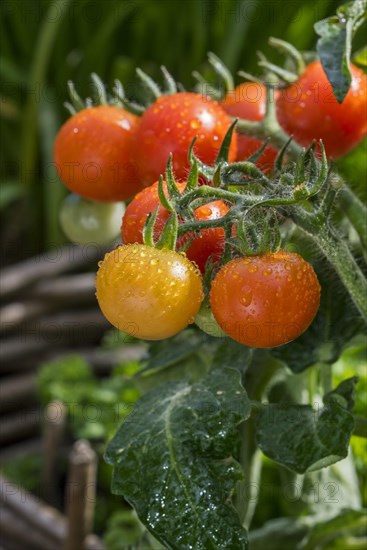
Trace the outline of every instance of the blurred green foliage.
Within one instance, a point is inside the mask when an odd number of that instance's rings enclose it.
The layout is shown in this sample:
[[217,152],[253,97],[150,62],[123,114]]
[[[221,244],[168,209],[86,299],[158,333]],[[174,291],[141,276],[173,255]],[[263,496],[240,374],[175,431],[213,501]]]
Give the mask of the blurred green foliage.
[[18,254],[26,255],[60,244],[64,239],[58,224],[58,208],[66,191],[58,179],[52,164],[53,159],[52,146],[56,132],[68,115],[62,104],[67,99],[66,84],[70,78],[74,81],[81,95],[85,97],[91,93],[89,77],[91,72],[97,72],[109,88],[118,77],[132,96],[135,89],[135,67],[139,66],[159,80],[159,66],[164,64],[177,80],[190,89],[195,84],[191,74],[194,69],[205,71],[206,52],[212,51],[221,57],[234,73],[240,68],[256,72],[256,51],[260,49],[269,54],[268,35],[274,35],[290,41],[303,50],[313,48],[315,41],[314,22],[332,13],[341,2],[337,0],[158,0],[3,0],[1,7],[0,35],[1,39],[0,76],[3,83],[0,121],[3,138],[0,154],[2,189],[0,196],[0,207],[5,213],[2,225],[3,238],[22,244]]
[[63,402],[67,409],[69,425],[72,434],[76,439],[83,438],[105,442],[113,435],[119,422],[129,414],[133,405],[141,394],[131,378],[141,367],[137,362],[125,363],[115,368],[111,376],[100,380],[95,377],[90,367],[80,355],[70,355],[65,358],[57,359],[43,365],[38,374],[38,389],[41,402],[45,407],[49,402],[56,400]]

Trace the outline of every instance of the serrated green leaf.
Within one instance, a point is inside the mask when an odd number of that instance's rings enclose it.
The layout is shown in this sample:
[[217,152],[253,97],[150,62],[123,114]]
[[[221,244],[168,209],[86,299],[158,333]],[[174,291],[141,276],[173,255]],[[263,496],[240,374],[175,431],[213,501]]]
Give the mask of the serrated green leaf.
[[253,350],[233,340],[226,338],[219,346],[213,358],[213,368],[221,368],[228,367],[238,369],[241,373],[245,372],[251,362]]
[[354,0],[356,1],[346,3],[338,8],[337,15],[317,22],[314,26],[316,32],[320,37],[317,42],[317,51],[326,74],[332,86],[335,97],[340,104],[343,101],[349,89],[351,81],[350,65],[351,45],[352,39],[354,34],[366,17],[366,0]]
[[358,377],[353,377],[343,381],[339,384],[335,390],[329,392],[325,395],[323,400],[326,405],[336,400],[341,406],[351,412],[354,410],[355,400],[355,386],[358,381]]
[[[318,522],[314,525],[309,533],[303,546],[304,550],[312,550],[316,548],[324,548],[326,544],[328,549],[335,546],[330,544],[333,541],[338,541],[342,535],[350,535],[354,530],[356,533],[365,531],[367,511],[366,509],[358,510],[346,509],[337,516],[327,521]],[[336,545],[335,548],[345,548],[341,545]],[[363,546],[363,541],[360,542]]]
[[235,482],[240,476],[239,466],[232,457],[233,450],[238,444],[238,432],[236,426],[250,415],[251,406],[247,395],[240,382],[240,375],[235,369],[225,369],[221,371],[212,371],[202,382],[190,385],[186,382],[169,383],[143,396],[137,404],[134,414],[123,423],[107,449],[105,458],[114,468],[112,486],[113,492],[123,495],[130,504],[134,506],[140,518],[153,535],[169,549],[180,550],[194,548],[198,550],[224,548],[243,550],[247,549],[247,534],[229,500]]
[[201,333],[188,329],[169,339],[150,343],[149,348],[149,358],[147,363],[143,369],[139,372],[139,375],[151,371],[162,370],[171,366],[187,358],[191,355],[199,351],[203,346],[203,339]]
[[265,406],[257,421],[257,437],[258,445],[265,455],[293,471],[301,474],[317,470],[330,465],[347,456],[349,443],[354,425],[353,415],[348,411],[352,403],[352,393],[351,386],[357,382],[354,378],[341,384],[332,392],[325,395],[324,406],[320,412],[307,405],[270,404]]

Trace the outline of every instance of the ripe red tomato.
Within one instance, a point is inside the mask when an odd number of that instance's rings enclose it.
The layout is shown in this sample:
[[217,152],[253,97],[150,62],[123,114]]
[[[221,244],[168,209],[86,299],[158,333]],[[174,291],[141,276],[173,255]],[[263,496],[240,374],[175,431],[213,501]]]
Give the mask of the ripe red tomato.
[[[141,122],[136,134],[135,158],[140,179],[148,186],[164,174],[169,154],[173,153],[173,169],[175,176],[178,180],[184,180],[187,176],[189,170],[188,151],[193,138],[198,136],[193,150],[200,160],[210,165],[214,163],[222,141],[231,123],[230,119],[217,102],[199,94],[186,92],[162,96],[144,112],[141,118]],[[236,154],[236,139],[234,135],[230,149],[229,160],[234,161]]]
[[[266,106],[266,87],[259,83],[245,82],[236,87],[234,91],[228,92],[221,104],[224,110],[231,116],[240,118],[251,121],[261,121],[264,117]],[[245,160],[261,147],[262,141],[243,134],[237,134],[237,153],[236,160],[239,161]],[[255,164],[264,172],[270,172],[273,168],[275,159],[278,152],[274,147],[268,145]]]
[[[124,244],[143,242],[142,234],[144,225],[147,218],[148,214],[154,212],[159,205],[159,208],[155,226],[155,238],[158,239],[166,222],[170,214],[160,203],[158,193],[158,182],[157,182],[138,193],[128,206],[122,220],[122,240]],[[204,272],[206,262],[211,255],[214,259],[218,259],[223,252],[225,244],[225,234],[223,228],[202,229],[201,234],[196,235],[186,252],[188,258],[196,263],[201,271]],[[196,209],[194,213],[197,220],[210,220],[223,217],[229,209],[223,201],[219,200],[209,203]],[[183,246],[191,236],[188,234],[178,239],[177,247]],[[183,191],[186,185],[186,182],[178,182],[179,191]],[[166,190],[166,184],[164,183],[165,192]]]
[[196,267],[182,254],[166,249],[158,249],[143,245],[120,246],[106,255],[97,273],[96,283],[97,297],[101,309],[106,318],[117,328],[135,337],[150,340],[156,340],[168,338],[184,329],[188,324],[193,323],[204,297],[201,275]]
[[338,103],[333,93],[331,85],[328,80],[320,62],[316,61],[308,65],[297,82],[280,93],[277,100],[277,113],[280,124],[288,134],[292,134],[297,142],[306,147],[310,145],[313,139],[322,139],[328,157],[336,159],[346,154],[358,144],[367,133],[367,78],[363,71],[351,64],[352,83],[347,95],[342,103]]
[[294,340],[306,330],[314,318],[318,309],[320,300],[320,286],[316,275],[311,265],[297,254],[281,250],[275,253],[269,253],[261,256],[243,257],[229,262],[219,271],[212,283],[210,295],[210,304],[215,318],[222,330],[231,338],[245,345],[258,348],[266,348],[278,346]]
[[98,106],[80,111],[67,120],[58,133],[54,145],[54,160],[61,179],[68,188],[80,196],[98,201],[120,201],[131,197],[143,187],[140,183],[132,156],[132,136],[136,132],[139,121],[138,117],[120,108],[112,106]]

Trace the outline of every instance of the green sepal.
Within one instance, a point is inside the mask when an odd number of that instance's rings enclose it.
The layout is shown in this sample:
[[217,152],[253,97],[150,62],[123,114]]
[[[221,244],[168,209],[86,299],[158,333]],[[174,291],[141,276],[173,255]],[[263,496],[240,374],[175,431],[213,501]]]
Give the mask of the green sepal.
[[195,189],[198,185],[198,163],[196,159],[194,159],[191,165],[190,171],[187,180],[185,191],[189,191]]
[[174,211],[174,208],[170,202],[167,198],[163,187],[163,177],[162,174],[159,178],[158,183],[158,195],[160,202],[164,208],[170,212]]
[[166,182],[168,194],[169,199],[173,200],[178,199],[182,196],[176,184],[173,172],[172,161],[172,153],[170,153],[167,163],[166,168]]
[[121,104],[118,106],[122,107],[133,114],[140,116],[145,112],[145,107],[135,102],[128,100],[125,95],[125,91],[123,86],[119,79],[115,79],[113,88],[114,100],[116,104]]
[[221,162],[228,162],[229,152],[232,138],[236,125],[238,121],[237,117],[232,123],[228,129],[224,137],[219,150],[215,161],[215,165],[217,165]]
[[63,105],[68,111],[71,116],[75,115],[77,112],[77,111],[73,105],[69,102],[64,102]]
[[195,142],[197,138],[196,137],[192,140],[188,153],[188,158],[191,165],[192,165],[194,161],[196,161],[198,168],[198,172],[202,175],[207,179],[211,181],[214,173],[214,168],[206,165],[201,160],[196,157],[193,150]]
[[293,45],[288,42],[274,37],[270,37],[268,41],[269,45],[276,49],[280,52],[286,54],[288,58],[289,58],[293,61],[295,66],[297,70],[298,75],[302,74],[305,68],[305,64],[303,58],[301,54]]
[[263,85],[263,81],[258,77],[248,72],[243,70],[239,70],[236,74],[247,81],[253,82],[258,84]]
[[162,94],[162,93],[159,87],[154,80],[143,71],[139,68],[137,68],[136,73],[138,77],[144,86],[147,91],[150,95],[154,101],[158,99]]
[[177,248],[177,252],[186,252],[191,245],[196,236],[195,232],[193,232],[193,233],[187,240],[183,245]]
[[68,80],[67,85],[68,91],[72,106],[75,110],[77,112],[86,108],[85,102],[83,101],[76,90],[75,86],[73,82],[74,81]]
[[177,93],[177,85],[174,79],[165,66],[162,65],[160,68],[163,75],[165,85],[164,90],[164,94],[167,95],[172,95],[176,93]]
[[268,61],[264,54],[261,52],[257,52],[259,59],[258,65],[277,77],[282,81],[290,85],[296,82],[298,78],[298,75],[290,71],[284,69]]
[[236,231],[239,248],[241,252],[244,256],[251,256],[255,254],[253,247],[250,242],[247,236],[248,222],[247,223],[244,217],[237,221],[236,227]]
[[234,81],[232,75],[230,71],[219,57],[212,52],[208,52],[208,60],[210,64],[213,68],[216,74],[221,77],[224,82],[226,88],[226,92],[233,90],[235,88]]
[[163,248],[172,250],[176,250],[176,245],[178,229],[178,219],[177,212],[173,211],[167,221],[164,227],[161,235],[158,241],[155,246],[159,249],[163,249]]
[[246,159],[247,162],[250,162],[255,163],[259,158],[266,148],[269,143],[270,143],[271,139],[270,137],[269,137],[265,139],[263,143],[251,156]]
[[91,79],[94,85],[95,89],[94,94],[95,104],[98,105],[108,105],[108,101],[107,96],[106,89],[104,84],[100,77],[95,73],[91,73]]
[[296,186],[305,182],[305,165],[306,149],[302,147],[302,151],[298,157],[296,162],[294,174],[294,185]]
[[283,146],[279,152],[276,158],[274,163],[275,173],[278,174],[282,172],[284,158],[286,154],[287,148],[288,150],[289,145],[293,139],[292,135],[288,140]]
[[148,214],[146,221],[144,225],[142,234],[143,238],[143,243],[148,246],[154,247],[155,246],[154,239],[154,228],[157,216],[159,209],[159,205],[154,211],[154,212]]
[[[222,98],[222,92],[213,86],[197,71],[193,71],[192,74],[193,78],[197,81],[198,85],[195,87],[195,91],[203,95],[203,89],[205,86],[205,96],[209,97],[214,100],[220,101]],[[201,86],[201,90],[200,87],[198,87]]]
[[[319,192],[322,188],[326,182],[329,174],[327,157],[326,156],[326,152],[322,140],[318,143],[320,144],[321,152],[322,153],[321,166],[320,170],[316,179],[313,178],[314,181],[310,181],[312,186],[309,193],[309,196],[313,196]],[[312,150],[311,155],[311,159],[314,154]]]
[[216,168],[213,175],[212,182],[212,186],[216,188],[218,188],[222,186],[222,168],[223,166],[221,162]]

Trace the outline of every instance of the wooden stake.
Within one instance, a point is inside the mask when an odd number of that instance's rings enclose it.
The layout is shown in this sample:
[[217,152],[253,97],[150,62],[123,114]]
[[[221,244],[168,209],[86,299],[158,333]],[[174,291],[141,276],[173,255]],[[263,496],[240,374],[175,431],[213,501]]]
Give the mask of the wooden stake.
[[[2,509],[8,509],[15,517],[24,522],[31,528],[35,530],[51,541],[46,550],[51,550],[56,545],[58,549],[64,547],[67,534],[67,523],[65,518],[59,511],[43,502],[38,498],[0,475],[0,500],[2,504]],[[96,535],[91,534],[86,537],[84,547],[75,547],[71,550],[105,550],[103,543]]]
[[44,416],[43,433],[43,457],[42,480],[42,494],[46,501],[56,506],[60,502],[58,486],[58,476],[57,467],[62,445],[66,422],[67,413],[64,404],[58,400],[50,403],[46,408]]
[[91,447],[88,441],[82,440],[78,440],[74,445],[70,455],[69,464],[69,472],[66,493],[66,499],[68,526],[68,530],[66,539],[65,550],[84,550],[86,536],[90,533],[93,525],[93,521],[95,502],[97,458],[96,454]]

